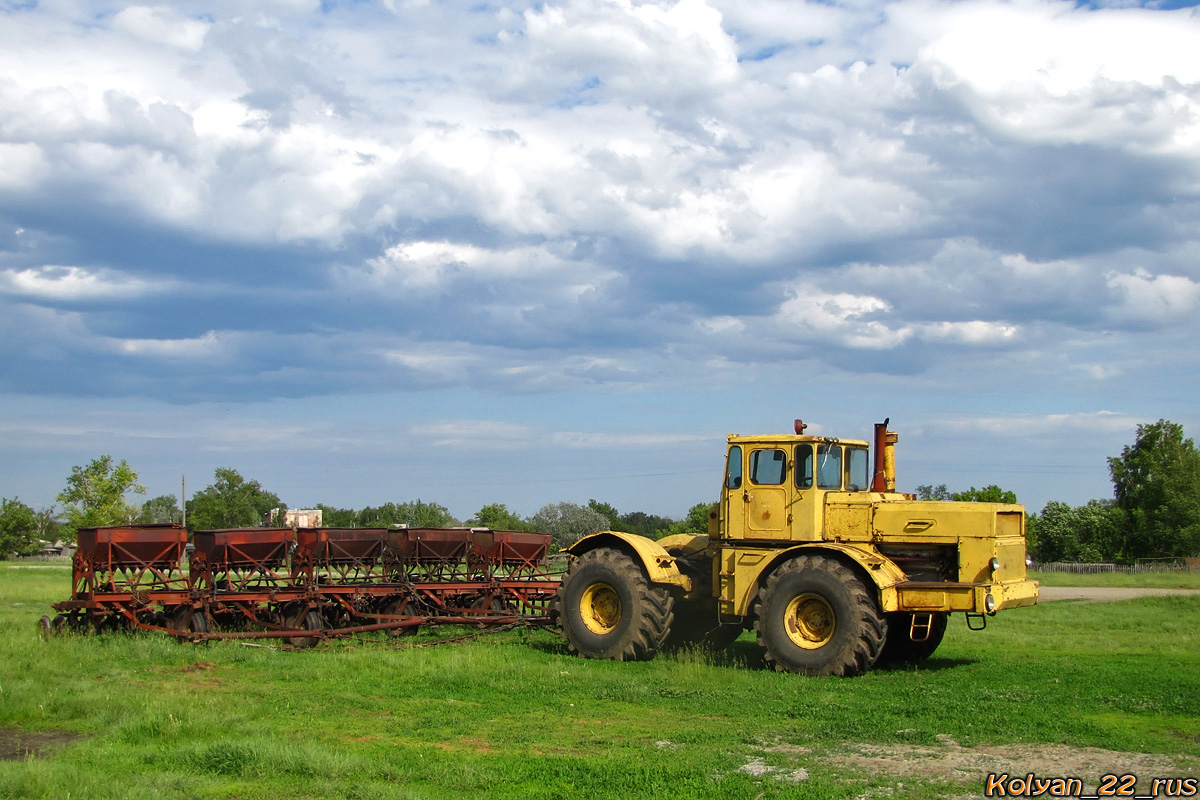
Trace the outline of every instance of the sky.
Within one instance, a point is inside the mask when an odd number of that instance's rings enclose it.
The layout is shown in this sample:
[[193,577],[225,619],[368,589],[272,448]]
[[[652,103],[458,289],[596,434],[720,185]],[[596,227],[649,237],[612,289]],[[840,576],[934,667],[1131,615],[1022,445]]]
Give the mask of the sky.
[[73,467],[105,454],[130,462],[150,497],[208,486],[217,467],[232,467],[296,507],[436,501],[464,520],[490,502],[529,516],[547,502],[591,500],[676,518],[719,495],[726,434],[788,433],[800,417],[814,434],[865,439],[884,417],[898,433],[899,488],[1002,485],[1034,512],[1053,500],[1075,504],[1113,496],[1106,460],[1134,441],[1137,425],[1166,418],[1200,434],[1200,12],[1187,5],[1020,0],[792,2],[765,0],[470,2],[406,0],[122,3],[73,0],[0,0],[0,495],[50,507]]

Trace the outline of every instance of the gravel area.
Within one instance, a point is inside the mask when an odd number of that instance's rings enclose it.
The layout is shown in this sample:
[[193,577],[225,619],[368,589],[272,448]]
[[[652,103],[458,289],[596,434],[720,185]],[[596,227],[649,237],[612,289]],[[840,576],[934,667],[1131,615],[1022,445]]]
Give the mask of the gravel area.
[[1090,602],[1110,602],[1131,599],[1144,596],[1183,595],[1200,596],[1200,590],[1192,589],[1111,587],[1050,587],[1042,586],[1039,590],[1039,602],[1062,600],[1082,600]]

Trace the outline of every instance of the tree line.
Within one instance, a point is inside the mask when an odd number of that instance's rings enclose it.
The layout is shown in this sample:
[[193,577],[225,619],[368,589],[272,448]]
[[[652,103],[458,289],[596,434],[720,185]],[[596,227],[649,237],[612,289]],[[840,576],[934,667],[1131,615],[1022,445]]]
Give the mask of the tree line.
[[1200,451],[1179,424],[1162,419],[1154,423],[1138,425],[1134,444],[1123,447],[1121,454],[1107,459],[1114,490],[1112,499],[1092,500],[1077,508],[1061,502],[1050,502],[1030,522],[1027,535],[1035,558],[1042,561],[1069,561],[1130,563],[1139,559],[1168,559],[1200,555]]
[[[1027,543],[1029,552],[1036,561],[1097,562],[1131,563],[1138,560],[1181,558],[1200,555],[1200,451],[1179,424],[1162,419],[1154,423],[1138,425],[1134,444],[1125,446],[1120,455],[1106,459],[1113,486],[1113,498],[1092,500],[1075,507],[1060,501],[1049,501],[1039,513],[1027,514]],[[953,493],[943,486],[918,486],[917,495],[923,499],[1016,503],[1016,494],[993,486]]]
[[[1112,499],[1095,499],[1078,507],[1052,500],[1040,512],[1026,516],[1029,553],[1038,561],[1131,562],[1138,559],[1178,558],[1200,554],[1200,451],[1179,425],[1163,419],[1137,427],[1135,442],[1107,461],[1114,489]],[[656,539],[672,533],[707,532],[710,503],[696,503],[680,521],[639,511],[621,513],[610,504],[592,499],[585,505],[568,502],[549,503],[527,518],[519,516],[502,503],[487,504],[468,520],[460,522],[443,505],[418,499],[355,510],[318,504],[326,527],[454,527],[462,525],[548,533],[560,548],[587,534],[603,530],[623,531]],[[57,498],[63,509],[35,510],[15,498],[0,504],[0,555],[37,553],[42,541],[73,540],[77,529],[110,524],[180,522],[184,516],[175,495],[162,495],[137,504],[127,496],[146,494],[135,470],[105,454],[84,466],[75,466]],[[186,502],[188,530],[261,526],[272,510],[287,508],[278,495],[229,468],[217,468],[213,482]],[[1016,495],[995,485],[952,492],[944,485],[916,487],[920,499],[1016,503]]]
[[[138,473],[125,461],[103,455],[84,466],[73,467],[65,489],[56,496],[62,507],[37,511],[16,499],[4,499],[0,512],[0,557],[39,553],[43,541],[73,541],[80,528],[137,523],[182,523],[185,516],[175,495],[155,496],[139,504],[129,498],[147,491],[138,481]],[[455,527],[466,525],[505,530],[536,531],[550,534],[558,547],[566,546],[584,535],[603,530],[619,530],[655,538],[674,532],[707,530],[708,504],[696,504],[682,521],[640,512],[620,514],[611,504],[590,500],[586,507],[570,502],[549,503],[527,518],[512,512],[502,502],[485,505],[465,523],[456,519],[444,505],[420,500],[388,503],[355,510],[319,504],[325,527]],[[265,489],[259,481],[245,479],[235,468],[216,468],[213,483],[186,500],[186,524],[189,531],[262,526],[287,508],[278,495]]]

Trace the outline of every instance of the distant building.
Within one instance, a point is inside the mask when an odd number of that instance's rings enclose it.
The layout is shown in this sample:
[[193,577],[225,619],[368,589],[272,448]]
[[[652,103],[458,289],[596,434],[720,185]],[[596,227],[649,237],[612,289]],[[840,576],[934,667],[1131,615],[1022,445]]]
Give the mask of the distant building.
[[[276,508],[269,512],[265,521],[267,525],[273,527],[278,525],[295,528],[321,527],[323,522],[323,513],[321,509],[285,509]],[[282,510],[282,520],[277,520]]]

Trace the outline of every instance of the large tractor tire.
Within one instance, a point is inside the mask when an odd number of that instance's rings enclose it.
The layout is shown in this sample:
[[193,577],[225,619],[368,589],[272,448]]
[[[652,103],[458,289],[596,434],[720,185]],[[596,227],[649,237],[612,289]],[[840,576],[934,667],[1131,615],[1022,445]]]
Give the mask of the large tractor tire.
[[755,623],[759,644],[763,647],[766,661],[777,670],[813,675],[855,676],[865,671],[875,663],[882,651],[887,631],[887,622],[879,610],[874,595],[850,569],[834,559],[819,555],[802,555],[782,564],[770,574],[762,591],[758,616]]
[[663,646],[672,622],[673,598],[666,588],[651,584],[642,566],[632,557],[613,548],[597,548],[575,559],[565,574],[558,591],[557,604],[563,632],[571,651],[586,658],[626,661],[651,659]]
[[932,613],[927,638],[923,641],[915,641],[911,638],[913,614],[906,612],[887,614],[888,626],[886,640],[879,660],[879,664],[910,664],[919,662],[931,656],[943,639],[947,626],[947,614]]

